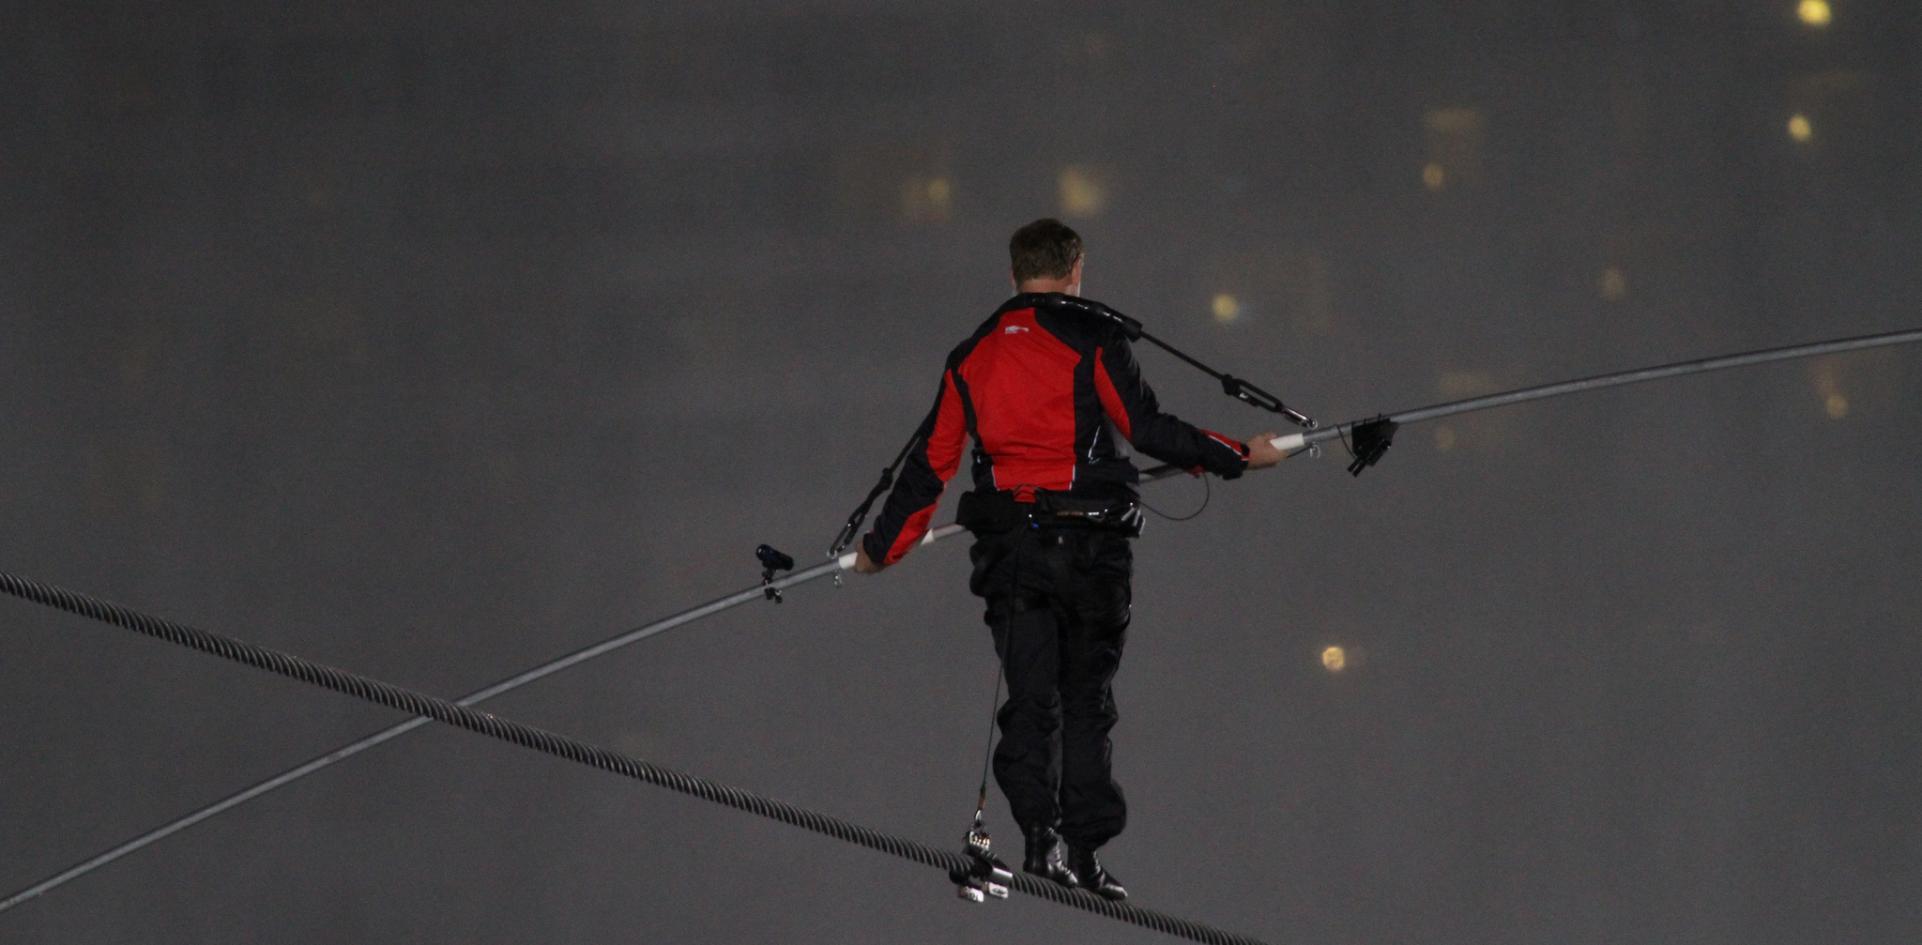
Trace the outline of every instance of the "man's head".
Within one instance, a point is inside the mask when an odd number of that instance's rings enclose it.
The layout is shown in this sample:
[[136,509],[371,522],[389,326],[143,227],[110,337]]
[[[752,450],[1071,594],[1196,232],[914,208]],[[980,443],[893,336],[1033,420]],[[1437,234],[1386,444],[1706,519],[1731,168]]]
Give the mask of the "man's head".
[[1017,292],[1058,292],[1078,296],[1082,279],[1083,246],[1080,236],[1071,228],[1053,218],[1042,218],[1019,228],[1010,239],[1011,276]]

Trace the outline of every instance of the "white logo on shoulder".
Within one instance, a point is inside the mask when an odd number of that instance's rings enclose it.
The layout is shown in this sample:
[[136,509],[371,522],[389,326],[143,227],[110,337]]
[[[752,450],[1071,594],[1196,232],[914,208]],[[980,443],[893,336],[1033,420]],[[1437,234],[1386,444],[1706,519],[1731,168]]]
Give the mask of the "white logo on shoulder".
[[1004,328],[1004,334],[1013,334],[1029,332],[1030,330],[1028,327],[1020,325],[1009,325]]

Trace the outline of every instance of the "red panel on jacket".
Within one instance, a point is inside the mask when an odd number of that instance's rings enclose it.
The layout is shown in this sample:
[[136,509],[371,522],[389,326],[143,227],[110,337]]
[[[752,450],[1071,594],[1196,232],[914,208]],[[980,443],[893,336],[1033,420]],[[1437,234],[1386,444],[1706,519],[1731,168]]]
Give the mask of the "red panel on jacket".
[[1076,469],[1074,379],[1080,354],[1037,324],[1033,308],[1008,311],[959,367],[974,407],[979,445],[992,457],[996,489],[1011,489],[1024,485],[1063,491],[1072,487]]

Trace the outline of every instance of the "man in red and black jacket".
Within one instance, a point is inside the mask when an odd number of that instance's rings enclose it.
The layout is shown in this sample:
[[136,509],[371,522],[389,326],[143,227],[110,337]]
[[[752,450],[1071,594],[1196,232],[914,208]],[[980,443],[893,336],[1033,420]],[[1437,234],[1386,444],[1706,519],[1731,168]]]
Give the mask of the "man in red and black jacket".
[[1127,891],[1097,860],[1095,850],[1123,831],[1126,801],[1111,774],[1109,733],[1118,718],[1111,690],[1130,616],[1132,552],[1128,542],[1139,530],[1134,494],[1139,472],[1121,442],[1165,462],[1228,479],[1282,460],[1268,432],[1244,442],[1193,426],[1161,411],[1131,352],[1122,322],[1100,304],[1079,298],[1083,264],[1081,237],[1058,220],[1042,219],[1017,230],[1009,242],[1015,295],[947,356],[936,398],[884,507],[858,549],[856,570],[871,574],[900,560],[924,537],[945,484],[959,468],[965,437],[973,437],[973,493],[963,497],[962,520],[975,534],[971,590],[982,597],[1010,695],[997,714],[1002,737],[994,755],[994,773],[1026,840],[1024,870],[1119,900]]

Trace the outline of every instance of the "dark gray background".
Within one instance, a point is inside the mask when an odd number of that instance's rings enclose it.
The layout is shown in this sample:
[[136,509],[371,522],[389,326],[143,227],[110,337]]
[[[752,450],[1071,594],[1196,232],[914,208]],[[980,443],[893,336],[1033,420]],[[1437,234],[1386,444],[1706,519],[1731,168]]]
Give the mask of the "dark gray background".
[[[752,547],[769,540],[811,560],[932,399],[940,357],[1005,296],[1005,235],[1034,216],[1064,213],[1089,239],[1088,292],[1330,421],[1650,362],[1916,325],[1922,196],[1922,13],[1899,0],[1836,0],[1829,28],[1804,28],[1791,1],[896,4],[847,3],[305,6],[13,5],[0,44],[0,558],[5,568],[446,696],[753,581]],[[1922,350],[1898,349],[1644,386],[1406,429],[1382,466],[1352,481],[1332,456],[1220,486],[1198,522],[1154,525],[1142,543],[1116,754],[1135,820],[1107,857],[1144,903],[1284,943],[1904,942],[1922,936],[1922,663],[1917,416]],[[355,759],[0,916],[4,942],[1162,941],[1158,935],[1030,901],[965,908],[939,874],[465,734],[432,728]],[[970,814],[994,664],[957,541],[838,592],[821,584],[681,630],[499,700],[500,713],[946,846]],[[18,602],[0,602],[0,893],[13,889],[396,717],[354,701]],[[1166,405],[1237,435],[1274,425],[1156,352],[1142,354]],[[1202,491],[1190,479],[1151,487],[1150,502],[1187,511]],[[1334,643],[1366,658],[1336,675],[1317,656]],[[1217,292],[1241,304],[1232,324],[1209,314]],[[1063,175],[1100,191],[1063,206]]]

